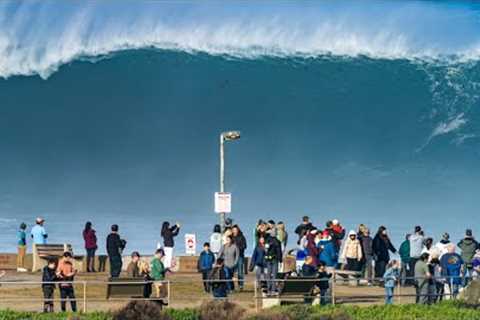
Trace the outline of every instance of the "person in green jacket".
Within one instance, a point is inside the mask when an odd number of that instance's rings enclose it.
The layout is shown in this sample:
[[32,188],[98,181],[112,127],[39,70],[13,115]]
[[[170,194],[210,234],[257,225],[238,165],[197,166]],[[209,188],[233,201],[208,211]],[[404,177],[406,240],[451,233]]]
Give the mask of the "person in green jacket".
[[154,281],[154,286],[156,290],[157,296],[159,298],[165,296],[165,289],[166,287],[164,282],[165,278],[165,275],[168,270],[164,265],[163,261],[162,261],[165,255],[163,249],[156,249],[155,256],[151,262],[151,276]]
[[401,283],[402,286],[406,286],[404,285],[412,283],[412,279],[407,279],[413,277],[412,270],[410,270],[410,264],[409,264],[411,259],[410,256],[410,234],[406,234],[405,240],[401,245],[399,249],[399,254],[401,258],[401,271],[400,275]]

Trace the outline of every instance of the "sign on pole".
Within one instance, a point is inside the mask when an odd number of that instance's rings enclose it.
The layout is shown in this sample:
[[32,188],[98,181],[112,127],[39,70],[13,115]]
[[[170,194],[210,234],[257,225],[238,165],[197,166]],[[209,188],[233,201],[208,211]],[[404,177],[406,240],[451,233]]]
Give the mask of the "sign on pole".
[[186,255],[195,255],[196,253],[196,238],[195,234],[185,234],[185,245]]
[[215,195],[215,212],[218,213],[231,213],[231,193],[223,192],[216,192]]

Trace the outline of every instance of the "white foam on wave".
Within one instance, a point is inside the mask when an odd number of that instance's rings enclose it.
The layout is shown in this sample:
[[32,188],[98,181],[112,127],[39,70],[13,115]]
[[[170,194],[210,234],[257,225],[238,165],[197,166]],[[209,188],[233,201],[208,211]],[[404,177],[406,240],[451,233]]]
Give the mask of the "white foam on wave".
[[0,3],[0,76],[5,78],[15,75],[39,75],[46,78],[60,66],[80,57],[94,57],[113,53],[121,50],[151,47],[247,58],[266,56],[287,57],[291,56],[308,57],[327,55],[349,56],[354,57],[361,55],[374,58],[424,60],[476,60],[480,55],[480,22],[477,11],[471,6],[419,2],[347,1],[325,2],[299,2],[268,1],[256,2],[232,1],[226,2],[212,1],[190,2],[102,2],[26,1]]

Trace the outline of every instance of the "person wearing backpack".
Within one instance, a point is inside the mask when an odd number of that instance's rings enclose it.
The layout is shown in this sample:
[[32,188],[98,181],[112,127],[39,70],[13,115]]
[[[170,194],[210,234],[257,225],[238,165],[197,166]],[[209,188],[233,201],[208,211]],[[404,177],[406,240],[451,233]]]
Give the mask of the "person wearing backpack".
[[224,260],[223,258],[218,258],[214,267],[209,277],[212,289],[212,294],[214,298],[218,298],[222,299],[227,298],[227,276],[225,271]]

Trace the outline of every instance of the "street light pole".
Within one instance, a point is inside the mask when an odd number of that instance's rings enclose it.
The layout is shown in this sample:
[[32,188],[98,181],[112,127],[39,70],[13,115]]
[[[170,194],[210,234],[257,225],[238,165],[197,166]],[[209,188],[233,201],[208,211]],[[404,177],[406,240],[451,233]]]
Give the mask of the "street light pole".
[[[225,184],[224,177],[224,144],[225,140],[223,132],[220,136],[220,192],[223,193],[224,191],[224,182]],[[220,213],[220,224],[222,233],[225,227],[225,212],[221,212],[223,213]]]
[[[225,141],[229,141],[238,140],[240,137],[240,132],[238,131],[230,131],[228,132],[224,132],[220,134],[220,193],[226,192],[225,191],[225,170],[224,151],[224,147]],[[222,232],[225,228],[225,217],[226,213],[222,212],[221,214],[220,212],[220,224]]]

